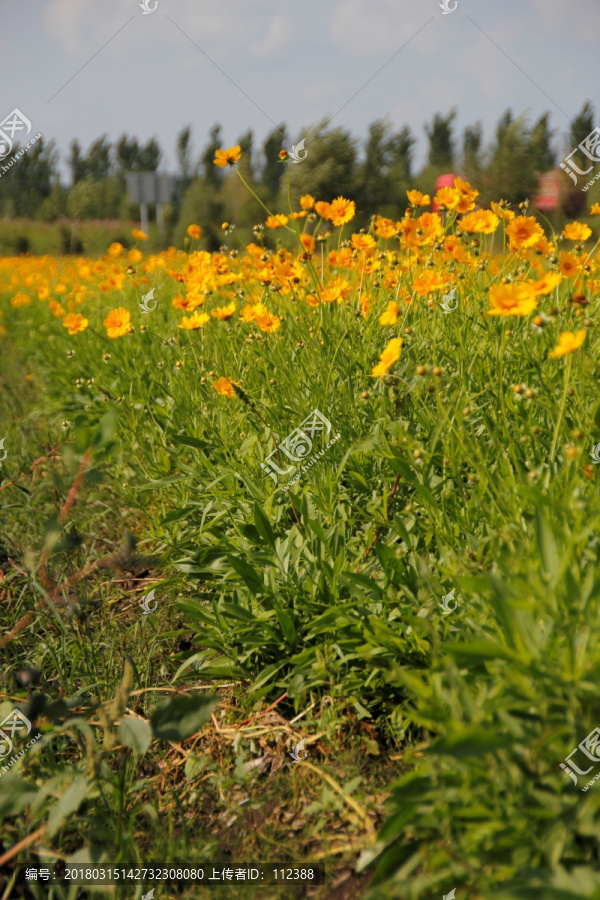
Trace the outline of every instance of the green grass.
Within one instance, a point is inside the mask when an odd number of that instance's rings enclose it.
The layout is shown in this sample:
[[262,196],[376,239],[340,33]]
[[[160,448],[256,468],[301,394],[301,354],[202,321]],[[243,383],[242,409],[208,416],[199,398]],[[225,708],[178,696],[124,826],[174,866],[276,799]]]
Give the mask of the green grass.
[[[581,794],[558,766],[599,722],[600,504],[591,448],[600,441],[598,306],[592,271],[581,285],[590,302],[580,316],[568,281],[539,303],[548,320],[537,330],[528,319],[486,317],[488,269],[467,271],[454,314],[413,300],[392,330],[377,323],[390,292],[372,284],[373,311],[366,320],[356,313],[360,269],[353,273],[351,302],[317,307],[265,292],[267,306],[285,317],[281,330],[267,336],[248,323],[211,321],[202,332],[181,332],[171,302],[180,287],[158,271],[151,276],[159,306],[142,317],[131,285],[113,300],[132,311],[135,333],[110,341],[101,326],[103,314],[90,305],[88,330],[71,338],[43,304],[15,309],[4,303],[2,420],[7,439],[0,487],[23,472],[25,476],[0,492],[4,523],[0,593],[4,634],[29,611],[33,619],[6,645],[2,687],[6,711],[17,701],[37,716],[44,739],[0,784],[4,851],[42,827],[44,836],[18,858],[44,853],[95,855],[100,844],[108,862],[158,859],[179,864],[215,854],[326,865],[328,884],[308,897],[428,898],[457,890],[457,898],[600,898],[597,786]],[[258,466],[315,407],[327,417],[340,438],[286,494]],[[400,361],[382,381],[369,374],[392,334],[405,338]],[[562,360],[546,358],[562,330],[587,332],[583,348]],[[89,447],[94,450],[73,506],[58,520]],[[241,383],[242,394],[217,396],[211,382],[222,375]],[[307,738],[308,765],[293,765],[287,753],[301,737]],[[41,672],[34,690],[18,686],[15,675],[26,665]],[[137,602],[153,586],[159,609],[143,617]],[[457,609],[446,617],[438,604],[454,588]],[[195,706],[186,720],[172,691],[184,693]],[[60,452],[30,473],[32,461],[60,443]],[[166,732],[156,707],[163,698],[172,725]],[[35,607],[57,585],[51,604]],[[520,264],[507,256],[504,274]]]

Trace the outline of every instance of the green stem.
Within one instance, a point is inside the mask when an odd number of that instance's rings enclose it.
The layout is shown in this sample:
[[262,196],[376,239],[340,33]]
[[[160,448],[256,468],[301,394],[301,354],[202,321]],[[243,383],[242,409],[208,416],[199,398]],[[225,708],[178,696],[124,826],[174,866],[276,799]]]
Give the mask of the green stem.
[[[255,192],[246,181],[242,175],[238,168],[236,168],[236,172],[242,182],[246,188],[252,195],[267,213],[270,217],[273,214],[265,205]],[[284,227],[289,231],[294,234],[296,234],[295,230],[286,225],[282,227]]]
[[568,388],[570,380],[572,358],[569,354],[565,369],[564,378],[563,393],[559,414],[554,433],[552,445],[550,453],[549,463],[551,464],[553,461],[560,430],[564,416],[568,394]]

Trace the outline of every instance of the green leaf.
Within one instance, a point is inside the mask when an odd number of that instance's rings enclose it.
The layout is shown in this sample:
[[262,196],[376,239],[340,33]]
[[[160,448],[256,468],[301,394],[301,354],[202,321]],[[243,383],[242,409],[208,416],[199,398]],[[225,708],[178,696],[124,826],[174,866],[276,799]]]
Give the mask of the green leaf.
[[152,730],[150,724],[145,720],[140,718],[129,716],[123,716],[117,730],[119,741],[124,745],[131,748],[137,754],[144,755],[148,749],[152,741]]
[[262,593],[266,591],[262,580],[258,574],[246,561],[239,557],[228,555],[227,559],[234,570],[243,580],[253,594]]
[[247,693],[253,693],[258,690],[264,685],[267,684],[276,673],[287,664],[287,660],[282,661],[271,665],[264,669],[247,691]]
[[275,536],[267,516],[259,504],[255,502],[254,509],[254,519],[257,530],[264,541],[268,543],[273,547],[275,546]]
[[188,516],[197,511],[197,507],[192,507],[189,506],[171,511],[165,518],[160,521],[160,525],[170,524]]
[[537,507],[535,514],[535,527],[537,543],[542,565],[542,569],[545,576],[550,579],[555,577],[559,567],[559,563],[558,552],[555,540],[549,524],[540,507]]
[[292,620],[288,613],[281,609],[278,604],[274,603],[273,606],[283,633],[287,641],[291,647],[294,647],[296,640],[296,631]]
[[475,727],[462,729],[435,742],[429,748],[429,753],[446,754],[459,757],[477,755],[509,747],[513,744],[512,736],[495,733],[492,729],[486,729]]
[[117,408],[111,405],[99,421],[99,429],[93,445],[98,449],[109,443],[113,437],[117,429],[118,423],[118,415]]
[[202,450],[206,450],[211,447],[208,442],[192,436],[184,434],[173,434],[169,437],[174,443],[191,447]]
[[72,813],[76,812],[81,804],[86,798],[88,793],[89,783],[86,776],[78,775],[72,782],[65,792],[56,802],[51,809],[46,827],[45,833],[50,837],[56,834]]
[[219,694],[197,694],[192,696],[179,695],[162,702],[152,714],[150,722],[154,737],[164,740],[168,740],[180,742],[198,731],[209,719],[220,698]]

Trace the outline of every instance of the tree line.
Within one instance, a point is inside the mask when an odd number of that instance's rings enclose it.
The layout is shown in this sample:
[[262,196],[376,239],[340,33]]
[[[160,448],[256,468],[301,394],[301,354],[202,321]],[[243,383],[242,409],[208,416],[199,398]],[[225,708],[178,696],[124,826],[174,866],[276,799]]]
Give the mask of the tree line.
[[[479,189],[482,203],[502,198],[516,204],[535,195],[540,174],[552,169],[594,129],[594,109],[588,101],[572,121],[559,153],[556,149],[557,137],[547,112],[531,124],[526,114],[515,116],[510,108],[501,116],[489,145],[484,148],[482,123],[467,126],[459,138],[455,132],[456,108],[445,115],[438,112],[424,130],[428,144],[427,163],[415,172],[414,152],[417,139],[408,126],[396,130],[385,118],[372,122],[363,141],[342,127],[330,127],[326,120],[308,126],[296,140],[304,139],[306,157],[298,164],[282,165],[279,154],[283,148],[291,150],[292,140],[285,124],[272,130],[258,147],[251,129],[236,139],[244,152],[239,164],[241,174],[260,199],[272,212],[287,211],[288,191],[293,204],[306,192],[328,201],[340,194],[357,202],[357,226],[366,225],[375,212],[397,220],[406,208],[406,190],[415,187],[428,193],[434,192],[436,178],[443,173],[461,174]],[[113,145],[104,134],[84,151],[77,139],[72,141],[69,152],[70,185],[62,184],[59,174],[60,155],[53,140],[40,139],[0,181],[0,217],[22,217],[49,222],[58,219],[135,219],[139,211],[127,203],[124,174],[131,171],[157,171],[163,154],[155,137],[143,145],[125,133]],[[221,223],[226,220],[246,229],[263,220],[265,211],[233,173],[213,165],[215,150],[225,145],[220,124],[211,127],[206,144],[196,158],[192,151],[192,126],[184,127],[177,136],[173,200],[166,212],[167,240],[180,246],[191,221],[202,225],[206,248],[215,250],[222,241]],[[562,204],[565,216],[580,215],[589,199],[565,177],[566,186]]]

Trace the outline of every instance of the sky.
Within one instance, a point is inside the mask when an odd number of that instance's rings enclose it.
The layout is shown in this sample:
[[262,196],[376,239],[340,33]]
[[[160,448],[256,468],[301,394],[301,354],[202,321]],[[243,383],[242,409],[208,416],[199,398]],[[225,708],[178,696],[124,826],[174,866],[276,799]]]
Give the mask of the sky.
[[215,121],[222,124],[224,146],[231,146],[250,127],[259,144],[273,127],[285,122],[294,144],[308,125],[326,117],[363,139],[371,122],[386,117],[396,130],[407,123],[418,140],[415,150],[416,167],[425,162],[427,143],[424,127],[436,114],[457,107],[456,132],[459,138],[465,126],[481,120],[487,144],[501,115],[509,106],[517,114],[528,112],[532,121],[549,110],[559,153],[569,152],[565,142],[569,124],[587,99],[594,103],[600,72],[600,0],[444,0],[455,11],[444,14],[439,0],[144,0],[153,12],[144,13],[137,0],[0,0],[0,53],[4,75],[0,84],[0,120],[18,107],[32,123],[33,131],[55,141],[65,160],[71,140],[77,137],[84,148],[105,132],[112,142],[125,132],[144,142],[155,136],[164,150],[160,170],[175,172],[175,138],[183,126],[191,125],[194,156],[199,154]]

